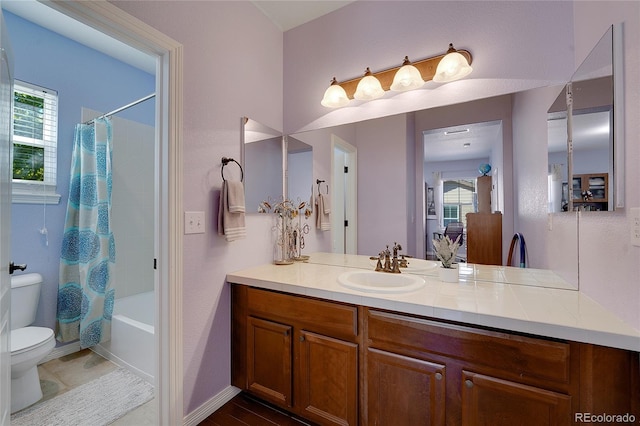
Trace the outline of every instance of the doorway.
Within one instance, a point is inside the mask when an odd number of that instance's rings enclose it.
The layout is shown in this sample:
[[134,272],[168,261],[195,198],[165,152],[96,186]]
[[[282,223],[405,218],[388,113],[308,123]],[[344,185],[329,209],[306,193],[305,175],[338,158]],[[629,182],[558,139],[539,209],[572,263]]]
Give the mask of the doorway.
[[[425,189],[425,201],[431,195],[434,205],[425,205],[423,236],[425,243],[424,258],[433,258],[431,239],[436,234],[442,234],[447,223],[453,221],[466,223],[466,212],[477,211],[477,196],[475,180],[484,173],[479,167],[484,164],[490,164],[491,170],[488,174],[491,178],[491,211],[500,211],[504,203],[502,179],[503,159],[503,130],[502,119],[485,122],[465,124],[423,131],[423,185]],[[461,254],[465,253],[467,247],[461,247]],[[463,241],[467,242],[465,234]]]
[[[182,143],[181,134],[182,110],[182,46],[151,27],[137,21],[133,22],[128,14],[108,2],[69,1],[56,3],[48,2],[45,7],[55,10],[77,22],[92,28],[99,28],[102,33],[154,58],[156,73],[156,142],[157,150],[155,158],[157,166],[156,172],[157,192],[155,219],[156,226],[155,263],[154,268],[158,290],[155,297],[157,330],[155,344],[158,361],[156,372],[156,397],[158,401],[158,424],[179,424],[183,423],[182,368],[182,304],[181,300],[182,264],[182,240],[180,235],[182,172]],[[3,192],[2,204],[9,203],[8,195]],[[1,235],[3,241],[9,237]]]
[[331,160],[332,174],[331,219],[332,253],[357,254],[357,151],[355,147],[332,133],[331,138],[332,155]]

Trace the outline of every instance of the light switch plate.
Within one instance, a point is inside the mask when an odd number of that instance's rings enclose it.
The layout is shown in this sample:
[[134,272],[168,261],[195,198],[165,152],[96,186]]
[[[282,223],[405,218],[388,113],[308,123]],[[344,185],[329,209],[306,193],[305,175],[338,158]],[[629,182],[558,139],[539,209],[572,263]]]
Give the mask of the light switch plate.
[[630,209],[631,222],[631,244],[635,246],[640,247],[640,208],[636,207]]
[[184,213],[184,234],[196,234],[205,232],[205,215],[203,211],[188,211]]

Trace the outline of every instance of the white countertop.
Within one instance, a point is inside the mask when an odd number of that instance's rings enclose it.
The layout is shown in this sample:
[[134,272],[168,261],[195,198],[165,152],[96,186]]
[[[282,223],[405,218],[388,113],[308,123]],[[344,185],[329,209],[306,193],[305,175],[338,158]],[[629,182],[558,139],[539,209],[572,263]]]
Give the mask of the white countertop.
[[589,297],[574,289],[551,271],[499,266],[460,264],[460,283],[448,283],[438,280],[437,267],[420,273],[426,284],[423,288],[412,292],[395,294],[358,291],[342,286],[336,281],[340,274],[357,268],[373,270],[373,265],[367,256],[344,255],[325,253],[312,253],[309,263],[299,262],[289,265],[268,264],[226,274],[228,282],[302,295],[448,320],[543,336],[632,350],[640,352],[640,331],[632,327]]

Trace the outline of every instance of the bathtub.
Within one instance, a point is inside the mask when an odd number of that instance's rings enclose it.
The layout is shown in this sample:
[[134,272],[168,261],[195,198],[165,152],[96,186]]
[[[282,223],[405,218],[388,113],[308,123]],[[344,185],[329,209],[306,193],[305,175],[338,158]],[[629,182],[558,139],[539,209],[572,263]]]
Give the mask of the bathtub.
[[111,340],[100,344],[94,347],[95,352],[119,365],[128,369],[153,384],[155,371],[156,357],[154,331],[154,315],[155,299],[153,291],[121,298],[115,300],[111,331]]

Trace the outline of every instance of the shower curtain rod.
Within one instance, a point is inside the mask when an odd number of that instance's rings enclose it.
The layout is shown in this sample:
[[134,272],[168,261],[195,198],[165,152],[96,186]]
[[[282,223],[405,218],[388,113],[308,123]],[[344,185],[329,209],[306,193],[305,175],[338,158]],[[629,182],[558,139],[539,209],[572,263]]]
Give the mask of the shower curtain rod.
[[108,113],[104,114],[101,115],[84,123],[84,124],[88,124],[93,123],[96,119],[108,117],[125,110],[136,105],[154,97],[155,97],[155,93],[146,96],[114,110]]

